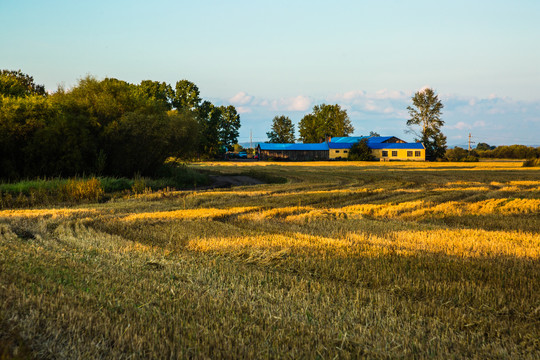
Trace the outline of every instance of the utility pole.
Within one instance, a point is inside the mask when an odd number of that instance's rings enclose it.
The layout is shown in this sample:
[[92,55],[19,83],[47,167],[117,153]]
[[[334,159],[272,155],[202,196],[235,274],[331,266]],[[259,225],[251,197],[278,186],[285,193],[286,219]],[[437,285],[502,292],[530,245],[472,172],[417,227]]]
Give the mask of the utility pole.
[[473,144],[476,142],[471,141],[471,133],[469,133],[468,140],[468,152],[470,155],[471,148],[471,144]]
[[252,138],[253,140],[252,133],[252,129],[250,129],[250,149],[254,148],[253,147],[253,143]]

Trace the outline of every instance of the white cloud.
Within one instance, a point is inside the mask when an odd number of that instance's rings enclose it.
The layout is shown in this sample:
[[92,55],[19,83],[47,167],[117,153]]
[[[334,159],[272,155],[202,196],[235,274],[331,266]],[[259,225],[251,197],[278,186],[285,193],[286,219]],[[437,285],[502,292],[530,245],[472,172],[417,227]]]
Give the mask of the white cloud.
[[306,111],[310,108],[312,103],[311,99],[307,97],[302,95],[297,95],[299,96],[288,98],[283,98],[275,100],[269,100],[261,101],[258,105],[265,107],[269,106],[272,110],[279,111]]
[[236,109],[239,114],[244,114],[251,113],[252,111],[252,109],[248,107],[241,106],[237,106]]
[[234,105],[245,105],[249,103],[253,100],[253,96],[251,96],[244,92],[239,92],[231,98],[229,100],[230,103]]
[[336,99],[337,98],[344,100],[351,100],[359,98],[362,98],[366,96],[366,92],[361,90],[357,90],[355,91],[351,91],[336,95]]
[[470,128],[470,126],[464,122],[461,121],[456,124],[452,126],[449,126],[450,129],[456,129],[461,130]]
[[400,91],[384,89],[378,91],[373,94],[368,95],[369,98],[376,99],[402,99],[407,97],[406,94]]
[[364,107],[367,111],[371,111],[373,112],[378,110],[378,108],[375,104],[374,101],[370,100],[368,101],[367,101]]
[[292,111],[305,111],[309,109],[311,105],[311,100],[307,97],[300,95],[296,97],[288,100],[290,101],[290,102],[287,108],[287,110]]

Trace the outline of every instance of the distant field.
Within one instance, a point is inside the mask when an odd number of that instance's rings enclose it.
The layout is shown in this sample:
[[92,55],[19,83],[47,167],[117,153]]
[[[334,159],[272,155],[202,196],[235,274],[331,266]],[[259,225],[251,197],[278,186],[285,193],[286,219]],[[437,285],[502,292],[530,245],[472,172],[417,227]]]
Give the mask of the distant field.
[[361,358],[540,358],[540,168],[522,168],[520,162],[493,162],[469,163],[367,163],[337,162],[281,163],[257,162],[192,164],[192,168],[228,174],[248,174],[254,171],[262,178],[287,177],[287,183],[214,190],[154,192],[99,204],[0,211],[0,357],[71,358]]

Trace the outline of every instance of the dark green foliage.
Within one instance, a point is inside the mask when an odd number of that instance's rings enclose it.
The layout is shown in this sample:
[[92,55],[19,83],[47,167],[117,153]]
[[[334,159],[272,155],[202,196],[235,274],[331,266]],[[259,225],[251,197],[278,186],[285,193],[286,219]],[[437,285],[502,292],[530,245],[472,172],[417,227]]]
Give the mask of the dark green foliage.
[[295,143],[294,129],[294,125],[289,117],[283,115],[281,116],[275,116],[272,123],[272,130],[266,133],[270,143]]
[[312,113],[305,115],[299,124],[300,139],[305,143],[315,143],[324,141],[328,137],[336,137],[347,136],[354,131],[346,111],[336,104],[332,105],[322,104],[314,106]]
[[201,101],[200,94],[198,87],[193,83],[187,80],[179,80],[176,84],[174,97],[172,101],[172,105],[177,109],[196,110],[199,106]]
[[495,146],[490,146],[489,144],[481,142],[482,143],[478,143],[477,147],[476,145],[476,150],[482,151],[491,150],[495,149],[497,147]]
[[148,98],[155,100],[162,103],[168,110],[172,109],[172,102],[175,95],[174,91],[170,85],[163,82],[154,81],[150,80],[145,80],[141,82],[138,88],[141,93]]
[[[135,174],[153,177],[169,156],[190,159],[198,155],[216,157],[225,145],[230,146],[237,141],[240,118],[233,106],[216,107],[206,101],[201,104],[197,87],[186,80],[177,82],[176,93],[168,84],[146,80],[137,85],[111,78],[99,81],[89,76],[80,80],[76,87],[68,91],[61,88],[53,95],[43,96],[42,88],[34,84],[32,78],[19,72],[1,71],[0,85],[3,92],[0,96],[0,179],[9,180],[42,177],[100,175],[131,177]],[[171,111],[173,103],[177,109]]]
[[240,127],[240,117],[236,110],[234,106],[228,105],[230,106],[220,106],[221,116],[219,130],[220,141],[222,145],[226,147],[230,150],[237,141],[239,133],[238,131]]
[[456,148],[446,150],[446,156],[447,160],[455,162],[475,162],[479,161],[479,158],[477,152],[473,150],[469,152],[466,150],[460,147],[454,147]]
[[21,72],[21,70],[16,71],[8,70],[0,70],[0,95],[8,97],[25,97],[35,95],[42,96],[46,95],[44,86],[35,84],[33,79],[34,78]]
[[191,152],[195,147],[197,138],[190,134],[197,134],[198,125],[194,115],[187,111],[171,111],[171,112],[148,115],[138,112],[129,113],[123,116],[117,121],[112,122],[105,130],[108,157],[109,159],[107,173],[116,176],[131,176],[136,173],[143,175],[154,175],[169,156],[181,156]]
[[477,150],[480,157],[485,158],[512,159],[525,159],[536,158],[540,157],[540,148],[529,147],[524,145],[512,145],[508,146],[502,146],[494,147],[490,150]]
[[204,154],[210,158],[216,158],[220,153],[222,146],[220,136],[221,117],[222,113],[220,108],[215,106],[210,101],[203,101],[197,110],[198,120],[199,120],[200,132],[199,155]]
[[407,122],[407,126],[416,125],[421,126],[420,136],[417,140],[424,144],[426,151],[426,159],[431,161],[444,158],[446,149],[446,138],[441,131],[444,122],[441,118],[441,111],[444,107],[442,103],[438,98],[433,89],[428,88],[416,93],[412,98],[413,106],[407,107],[411,118]]
[[367,139],[364,138],[360,141],[356,143],[351,147],[349,151],[348,160],[355,161],[372,161],[376,159],[372,154],[371,150],[368,146]]

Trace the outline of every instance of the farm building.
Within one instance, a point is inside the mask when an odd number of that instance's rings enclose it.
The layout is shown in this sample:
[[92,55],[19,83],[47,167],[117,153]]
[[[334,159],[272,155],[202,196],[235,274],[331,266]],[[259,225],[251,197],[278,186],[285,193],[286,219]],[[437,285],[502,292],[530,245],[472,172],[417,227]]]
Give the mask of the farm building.
[[367,144],[375,158],[382,161],[402,160],[425,161],[425,149],[422,143],[408,143],[394,136],[380,137],[341,137],[329,138],[327,142],[311,144],[289,144],[261,143],[258,147],[259,156],[260,160],[277,159],[301,161],[311,160],[346,159],[352,146],[363,139],[367,139]]
[[380,137],[364,137],[336,137],[331,139],[328,143],[330,150],[329,159],[343,159],[348,157],[348,152],[353,145],[363,139],[367,139],[367,145],[372,151],[373,156],[377,159],[382,161],[399,160],[425,161],[425,149],[422,143],[408,143],[394,136]]
[[329,148],[327,142],[322,143],[309,144],[297,143],[286,144],[278,143],[260,143],[258,146],[259,160],[265,160],[277,159],[286,160],[302,161],[319,160],[329,160]]

